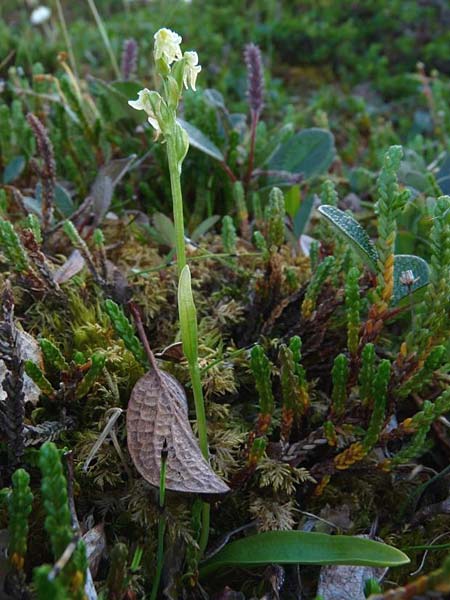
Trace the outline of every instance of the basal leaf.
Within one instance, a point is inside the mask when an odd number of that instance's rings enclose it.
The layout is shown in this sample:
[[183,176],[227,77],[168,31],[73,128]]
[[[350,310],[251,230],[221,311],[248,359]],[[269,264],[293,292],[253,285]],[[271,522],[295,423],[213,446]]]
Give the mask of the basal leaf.
[[192,146],[220,162],[224,162],[224,157],[220,149],[202,132],[193,125],[182,119],[178,119],[178,123],[184,128],[189,137],[189,141]]
[[205,562],[200,571],[200,576],[203,577],[220,568],[230,566],[236,566],[249,567],[273,563],[280,564],[345,565],[384,566],[393,567],[409,563],[409,558],[400,550],[382,543],[358,537],[298,531],[272,531],[246,537],[228,544],[210,559]]
[[331,224],[348,239],[365,262],[375,270],[378,258],[378,253],[373,243],[364,229],[356,219],[339,209],[330,205],[321,205],[318,209],[323,216],[328,219]]
[[[396,255],[394,263],[394,287],[392,301],[393,304],[397,304],[406,296],[425,286],[429,283],[429,267],[425,260],[419,257],[412,255]],[[405,284],[405,274],[410,271],[414,281],[411,286]]]
[[132,391],[127,410],[127,440],[129,452],[137,470],[151,484],[160,487],[161,452],[166,441],[168,452],[166,478],[166,488],[173,491],[206,494],[225,493],[229,491],[228,487],[214,472],[202,455],[197,441],[190,427],[186,397],[183,389],[178,381],[167,373],[158,369],[153,369],[139,379]]

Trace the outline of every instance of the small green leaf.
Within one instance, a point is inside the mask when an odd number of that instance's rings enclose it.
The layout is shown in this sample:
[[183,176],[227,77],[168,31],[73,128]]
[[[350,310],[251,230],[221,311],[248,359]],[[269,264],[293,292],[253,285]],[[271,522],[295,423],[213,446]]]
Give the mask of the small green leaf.
[[375,270],[377,265],[378,258],[378,253],[373,243],[366,232],[356,219],[336,207],[329,205],[321,205],[318,209],[321,214],[330,221],[330,223],[338,229],[352,244],[356,251],[360,254],[361,258]]
[[286,171],[292,173],[302,173],[305,179],[307,179],[327,171],[335,156],[334,137],[328,130],[317,128],[310,128],[302,131],[290,137],[276,149],[268,161],[269,170]]
[[302,234],[303,234],[309,222],[314,204],[314,195],[310,194],[304,198],[301,202],[300,206],[294,218],[294,232],[298,239]]
[[175,241],[176,237],[175,228],[173,223],[171,219],[163,213],[158,212],[154,214],[152,219],[153,223],[153,227],[156,234],[155,238],[158,242],[171,247],[175,247]]
[[66,219],[71,216],[75,210],[75,206],[71,196],[65,187],[59,184],[56,184],[55,189],[55,206]]
[[194,147],[218,161],[224,163],[225,159],[220,149],[201,131],[191,124],[181,119],[177,119],[178,122],[188,134],[190,145]]
[[200,570],[200,576],[204,577],[219,568],[234,565],[248,567],[273,563],[280,564],[348,565],[365,566],[400,566],[410,562],[409,558],[400,550],[382,543],[358,537],[298,531],[272,531],[246,537],[228,544],[210,559],[206,561]]
[[197,243],[201,238],[204,235],[219,221],[220,217],[219,215],[212,215],[200,223],[194,230],[190,236],[191,240]]
[[24,169],[26,162],[24,156],[15,156],[6,166],[3,173],[3,183],[8,184],[16,180],[20,175]]
[[[392,304],[396,304],[411,293],[429,284],[429,267],[425,260],[419,257],[412,255],[396,255],[394,258],[394,287],[392,300]],[[405,285],[402,274],[412,270],[413,282],[411,286]]]
[[293,219],[301,205],[301,196],[300,189],[299,185],[294,185],[288,189],[285,193],[285,203],[286,211],[292,219]]

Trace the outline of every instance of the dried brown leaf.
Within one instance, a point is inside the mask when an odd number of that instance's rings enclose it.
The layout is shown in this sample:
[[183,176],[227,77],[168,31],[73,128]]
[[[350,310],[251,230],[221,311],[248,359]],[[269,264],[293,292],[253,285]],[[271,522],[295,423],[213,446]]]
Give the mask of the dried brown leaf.
[[216,475],[202,455],[189,423],[186,397],[183,389],[176,379],[164,371],[153,369],[145,374],[136,384],[131,395],[127,411],[127,435],[129,452],[138,471],[150,484],[159,487],[160,481],[161,451],[165,440],[167,441],[168,451],[166,481],[166,488],[175,491],[208,494],[225,493],[229,491],[228,486]]
[[[39,345],[35,338],[26,332],[18,329],[17,332],[17,350],[20,360],[30,360],[37,364],[42,371],[44,369],[43,358]],[[38,387],[28,375],[24,374],[23,379],[24,402],[29,402],[35,406],[38,402],[41,393]],[[8,371],[4,361],[0,359],[0,401],[5,400],[6,394],[3,389],[2,384]]]
[[56,283],[60,284],[64,283],[68,281],[82,270],[85,264],[85,261],[79,250],[75,249],[70,255],[64,263],[54,272],[53,276]]
[[96,577],[100,562],[106,549],[106,538],[104,530],[104,524],[100,523],[86,532],[82,537],[82,539],[85,544],[89,567],[93,578]]
[[86,204],[86,210],[81,212],[77,210],[77,217],[74,221],[76,226],[86,225],[87,230],[83,230],[83,238],[88,237],[93,231],[102,222],[110,207],[115,187],[129,169],[135,158],[135,154],[125,158],[112,160],[103,166],[98,173],[96,178],[92,185],[89,195],[90,200]]

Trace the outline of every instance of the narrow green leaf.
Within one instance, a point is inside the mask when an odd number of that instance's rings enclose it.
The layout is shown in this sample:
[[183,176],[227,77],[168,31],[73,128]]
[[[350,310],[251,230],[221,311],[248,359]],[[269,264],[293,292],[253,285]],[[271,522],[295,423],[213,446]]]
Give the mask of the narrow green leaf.
[[262,565],[271,563],[284,564],[342,565],[371,566],[399,566],[410,562],[409,558],[401,551],[391,546],[375,541],[357,537],[298,531],[272,531],[250,536],[230,543],[202,565],[199,576],[204,577],[217,569],[233,565],[247,567]]
[[376,271],[378,258],[378,253],[373,243],[366,232],[356,219],[336,207],[329,205],[321,205],[318,209],[321,214],[330,221],[331,224],[348,239],[364,261]]
[[191,284],[191,276],[189,268],[187,264],[183,269],[180,276],[178,290],[178,305],[180,325],[181,335],[183,346],[183,351],[189,363],[194,363],[197,359],[198,354],[197,341],[197,323],[196,310],[193,298]]
[[[394,287],[392,300],[392,304],[396,304],[411,293],[429,284],[429,267],[425,260],[417,256],[405,255],[395,255],[394,260]],[[413,281],[411,287],[405,284],[406,278],[406,274],[411,275],[412,273]]]
[[190,236],[191,240],[197,243],[209,230],[213,228],[215,224],[219,221],[220,217],[219,215],[212,215],[201,222],[194,230]]
[[178,122],[188,134],[190,144],[194,147],[218,161],[224,163],[225,159],[220,149],[202,132],[196,127],[182,119],[178,118]]

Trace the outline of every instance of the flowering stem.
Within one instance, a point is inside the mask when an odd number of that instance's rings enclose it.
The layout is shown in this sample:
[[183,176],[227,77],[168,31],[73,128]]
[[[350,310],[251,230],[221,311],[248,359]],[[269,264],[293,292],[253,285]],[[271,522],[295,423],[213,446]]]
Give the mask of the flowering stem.
[[115,76],[118,79],[122,78],[120,72],[106,29],[95,4],[94,0],[87,0],[89,6],[96,22],[97,27],[99,31],[106,49],[108,53]]
[[[206,461],[209,462],[209,458],[207,434],[207,426],[205,408],[202,388],[200,367],[199,369],[198,359],[195,363],[189,365],[190,374],[194,398],[200,450]],[[201,533],[199,541],[200,555],[203,555],[208,543],[210,522],[210,503],[204,502],[202,506],[202,524]]]
[[205,410],[199,364],[198,366],[198,360],[189,366],[191,380],[194,398],[196,412],[198,432],[200,449],[205,459],[208,460],[208,445],[207,436],[206,417]]
[[[166,136],[167,150],[172,196],[175,233],[175,238],[178,272],[181,283],[183,279],[181,275],[186,263],[183,205],[179,166],[179,159],[176,144],[176,123],[174,118],[172,126],[172,133]],[[205,460],[209,463],[206,416],[198,357],[196,351],[194,356],[188,356],[189,369],[194,398],[200,449]],[[210,506],[207,502],[203,502],[202,509],[202,525],[199,543],[200,555],[204,553],[208,543],[210,522]],[[181,326],[183,346],[186,342],[186,334]],[[191,331],[190,335],[197,338],[197,328],[195,322],[195,331]],[[196,321],[195,306],[190,321]],[[189,276],[189,291],[190,289],[190,274]],[[197,339],[195,340],[195,347],[197,347]],[[180,283],[179,284],[179,299],[180,297]]]
[[167,152],[170,176],[173,205],[173,211],[175,231],[175,237],[178,273],[180,275],[186,263],[184,231],[183,203],[177,154],[174,135],[166,135],[167,145]]
[[64,14],[60,0],[56,0],[56,4],[58,16],[65,41],[72,70],[74,73],[77,80],[78,77],[77,67],[73,51],[73,49],[70,37],[68,33],[67,26],[65,19]]
[[167,442],[165,438],[161,455],[160,485],[159,498],[159,506],[160,512],[158,526],[157,566],[156,567],[156,571],[152,586],[150,600],[156,600],[160,581],[164,562],[164,540],[166,525],[166,516],[164,515],[165,503],[166,480],[167,464],[168,451],[167,450]]

